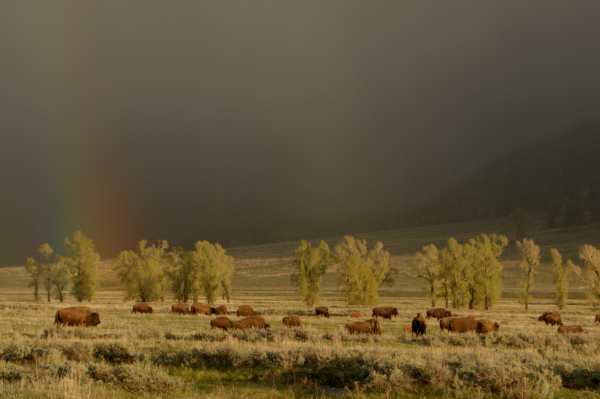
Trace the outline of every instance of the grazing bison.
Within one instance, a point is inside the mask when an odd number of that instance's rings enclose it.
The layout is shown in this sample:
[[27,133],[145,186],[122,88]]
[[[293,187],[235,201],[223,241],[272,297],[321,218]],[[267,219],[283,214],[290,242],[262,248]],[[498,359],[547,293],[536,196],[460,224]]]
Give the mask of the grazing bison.
[[384,306],[386,307],[379,307],[373,308],[372,318],[382,317],[385,318],[390,319],[393,317],[398,317],[399,315],[397,308],[388,306]]
[[292,315],[290,316],[284,317],[282,321],[283,325],[289,327],[299,327],[301,326],[301,322],[300,318],[296,315]]
[[218,328],[222,328],[225,332],[229,328],[231,328],[233,323],[225,316],[221,316],[215,318],[211,320],[210,325],[211,325],[211,329]]
[[496,323],[492,322],[492,320],[488,319],[481,319],[477,320],[476,332],[480,334],[482,334],[494,332],[498,331],[500,325]]
[[439,320],[439,323],[441,331],[448,330],[449,332],[449,327],[450,321],[455,319],[455,317],[446,317]]
[[405,335],[407,333],[412,333],[412,326],[404,326],[404,331]]
[[237,315],[238,317],[245,316],[243,317],[255,316],[257,315],[255,311],[249,306],[245,305],[241,305],[237,310]]
[[381,332],[378,320],[370,320],[368,321],[363,321],[353,322],[347,323],[345,327],[347,331],[351,334],[362,334],[360,333],[369,334],[374,334],[378,333],[381,336]]
[[315,309],[317,317],[321,315],[325,316],[325,317],[329,318],[330,314],[329,316],[328,308],[323,306],[320,306]]
[[178,303],[172,305],[172,313],[175,314],[188,314],[190,313],[189,309],[189,305],[186,303]]
[[134,314],[138,312],[141,313],[153,313],[153,309],[148,304],[144,302],[145,303],[140,303],[133,305],[133,308],[132,313],[134,313]]
[[551,324],[552,326],[557,325],[561,326],[563,325],[561,321],[561,316],[559,312],[544,312],[544,314],[538,318],[538,321],[543,321],[547,324],[545,325]]
[[98,312],[92,313],[88,307],[78,306],[59,309],[55,315],[55,324],[57,324],[57,329],[63,324],[69,326],[96,326],[101,323]]
[[417,336],[421,335],[421,336],[426,334],[426,322],[424,318],[422,317],[420,313],[418,313],[416,317],[413,319],[412,324],[412,332]]
[[477,320],[470,317],[464,318],[455,318],[449,322],[448,330],[451,332],[466,332],[471,331],[475,332],[477,329]]
[[358,312],[353,312],[348,315],[352,318],[358,318],[362,317],[362,313]]
[[222,305],[214,309],[214,311],[213,313],[217,315],[227,315],[228,313],[227,307],[224,305]]
[[583,333],[583,328],[579,325],[561,325],[558,329],[557,333]]
[[426,317],[428,319],[432,317],[438,319],[440,319],[452,316],[451,312],[447,310],[444,308],[437,308],[433,309],[427,310]]
[[504,325],[509,325],[508,321],[501,321],[501,323],[499,324]]
[[194,303],[191,307],[191,314],[196,315],[201,314],[206,315],[210,315],[214,312],[214,308],[211,308],[208,304],[198,303]]
[[600,313],[596,315],[595,318],[594,325],[596,322],[600,322]]
[[243,330],[245,329],[254,328],[265,329],[270,327],[270,325],[266,323],[265,319],[261,316],[252,316],[232,323],[232,329],[239,329]]

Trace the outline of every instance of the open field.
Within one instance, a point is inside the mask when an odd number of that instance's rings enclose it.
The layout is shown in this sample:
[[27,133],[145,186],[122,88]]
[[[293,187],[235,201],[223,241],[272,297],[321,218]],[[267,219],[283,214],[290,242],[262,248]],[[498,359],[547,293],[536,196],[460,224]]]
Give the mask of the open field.
[[[96,300],[86,305],[100,313],[102,323],[96,328],[65,328],[57,332],[53,322],[56,309],[77,304],[70,297],[66,303],[33,301],[24,268],[0,268],[0,398],[57,398],[204,397],[217,398],[326,397],[347,394],[369,398],[478,397],[600,397],[600,325],[593,323],[595,312],[583,298],[583,284],[573,277],[569,307],[562,312],[563,324],[581,324],[586,334],[558,335],[555,328],[536,321],[541,312],[556,309],[551,303],[553,292],[549,263],[549,249],[555,247],[577,264],[577,246],[587,243],[597,246],[600,241],[600,231],[596,228],[542,231],[537,242],[542,247],[543,263],[536,277],[534,300],[527,314],[515,298],[520,294],[518,256],[513,242],[500,259],[503,264],[503,296],[491,312],[452,310],[462,316],[470,315],[508,322],[499,332],[487,335],[442,333],[435,319],[428,320],[427,336],[418,338],[402,333],[417,312],[424,313],[431,305],[424,297],[421,283],[410,276],[410,255],[431,242],[441,248],[451,235],[461,242],[486,230],[483,221],[462,224],[381,232],[355,236],[366,239],[370,246],[381,240],[402,272],[395,286],[381,290],[379,304],[397,307],[401,314],[398,319],[381,321],[382,336],[352,336],[343,331],[350,311],[361,311],[365,319],[371,315],[371,307],[346,306],[338,290],[335,273],[326,274],[320,304],[329,307],[332,318],[315,318],[313,309],[300,304],[290,283],[291,261],[297,242],[227,249],[236,258],[232,302],[227,304],[230,319],[236,320],[235,311],[240,304],[252,305],[272,325],[268,331],[210,331],[210,316],[179,316],[170,314],[170,296],[164,303],[153,302],[154,313],[149,315],[131,314],[132,302],[123,302],[121,286],[110,270],[109,259],[100,265],[101,285]],[[290,330],[281,326],[282,317],[297,313],[302,318],[303,328]],[[326,239],[332,248],[341,237]]]

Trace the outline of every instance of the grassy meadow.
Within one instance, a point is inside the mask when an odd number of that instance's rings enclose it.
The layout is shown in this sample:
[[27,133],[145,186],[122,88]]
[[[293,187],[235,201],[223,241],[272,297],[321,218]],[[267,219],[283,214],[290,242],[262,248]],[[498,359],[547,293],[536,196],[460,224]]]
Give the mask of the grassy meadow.
[[[327,273],[322,284],[323,293],[319,304],[330,308],[331,318],[315,318],[313,309],[300,304],[290,283],[291,261],[298,242],[226,249],[235,259],[232,302],[217,301],[217,305],[226,304],[233,322],[238,305],[250,305],[271,324],[270,330],[232,331],[210,330],[210,316],[171,315],[169,293],[165,302],[153,302],[153,315],[131,314],[132,301],[124,302],[122,288],[111,271],[111,260],[103,260],[99,267],[101,282],[95,301],[83,304],[100,313],[101,323],[97,328],[65,328],[57,331],[53,323],[57,308],[78,305],[69,297],[65,303],[33,301],[24,267],[0,268],[0,398],[180,398],[187,397],[226,398],[322,398],[349,395],[366,398],[412,398],[433,397],[482,398],[487,397],[528,398],[600,398],[600,325],[593,326],[595,312],[584,298],[584,286],[575,275],[571,280],[569,305],[562,313],[563,324],[580,324],[585,334],[558,335],[555,328],[536,321],[542,311],[555,310],[549,248],[558,248],[565,261],[569,258],[578,264],[577,249],[582,244],[600,245],[600,229],[592,227],[541,231],[536,241],[542,249],[542,263],[535,277],[533,303],[527,313],[518,302],[523,274],[518,267],[519,257],[513,240],[500,258],[504,267],[502,297],[490,312],[451,309],[460,316],[473,315],[507,323],[496,333],[486,335],[442,333],[436,320],[428,319],[427,336],[417,338],[403,332],[415,315],[431,307],[424,293],[424,284],[411,276],[410,258],[425,245],[433,243],[442,249],[450,236],[462,242],[489,229],[489,223],[483,221],[422,228],[393,230],[354,236],[366,239],[370,247],[380,240],[401,272],[394,286],[381,288],[379,305],[396,306],[401,314],[397,319],[381,321],[382,336],[348,335],[344,330],[350,312],[359,311],[368,319],[372,307],[346,306],[338,288],[335,273]],[[294,313],[302,318],[302,328],[282,328],[281,318]],[[343,237],[326,238],[332,249]]]

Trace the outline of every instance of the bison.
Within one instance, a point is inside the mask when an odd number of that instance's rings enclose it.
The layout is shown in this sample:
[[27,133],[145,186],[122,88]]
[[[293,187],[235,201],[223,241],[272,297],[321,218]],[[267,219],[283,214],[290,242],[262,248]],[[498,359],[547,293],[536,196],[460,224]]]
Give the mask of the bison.
[[500,326],[498,323],[491,322],[493,321],[489,319],[480,319],[478,320],[477,321],[476,332],[480,334],[484,333],[482,334],[499,331],[498,330]]
[[551,324],[552,326],[557,325],[562,326],[561,315],[559,312],[544,312],[544,314],[538,318],[538,321],[543,321],[547,324],[545,325]]
[[214,313],[214,308],[211,308],[208,304],[198,303],[194,303],[191,307],[191,314],[196,315],[201,314],[206,315],[210,315]]
[[240,329],[242,330],[252,328],[260,328],[265,329],[270,327],[270,325],[266,323],[265,319],[261,316],[252,316],[232,323],[232,329]]
[[595,316],[594,325],[596,322],[600,322],[600,313]]
[[189,309],[189,305],[186,303],[178,303],[172,305],[172,313],[175,314],[188,314],[190,313]]
[[257,314],[251,307],[246,305],[241,305],[237,310],[237,316],[240,317],[244,316],[242,317],[256,316]]
[[407,333],[412,333],[412,326],[404,326],[404,331],[405,335]]
[[225,332],[229,328],[231,328],[233,323],[230,321],[228,317],[224,316],[220,316],[215,318],[211,320],[210,325],[211,325],[211,329],[218,328],[222,328]]
[[455,317],[446,317],[439,320],[439,323],[441,331],[448,330],[449,332],[449,327],[450,321],[455,319]]
[[384,306],[386,307],[379,307],[373,308],[372,318],[375,318],[380,317],[390,319],[393,317],[398,317],[399,315],[397,308],[388,306]]
[[568,333],[583,333],[583,328],[579,325],[561,325],[558,329],[557,333],[563,333],[561,334]]
[[412,332],[417,336],[421,335],[421,336],[426,334],[426,322],[424,318],[422,317],[420,313],[418,313],[416,317],[413,319],[412,324]]
[[348,315],[352,318],[358,318],[362,317],[362,313],[358,312],[353,312]]
[[326,316],[324,317],[329,318],[330,314],[329,316],[328,308],[323,306],[322,306],[315,308],[316,315],[317,317],[321,315]]
[[428,319],[432,317],[438,319],[440,319],[452,316],[451,312],[447,310],[444,308],[437,308],[433,309],[427,310],[426,317]]
[[499,324],[504,325],[509,325],[508,321],[501,321],[501,323]]
[[284,317],[282,321],[283,325],[289,327],[299,327],[301,326],[301,322],[300,318],[296,315],[292,315],[290,316]]
[[57,324],[57,329],[63,324],[69,326],[96,326],[101,323],[98,312],[92,313],[88,307],[78,306],[59,309],[55,315],[55,324]]
[[365,321],[351,322],[346,324],[345,329],[351,334],[362,334],[360,333],[369,334],[377,334],[381,335],[380,325],[379,327],[379,321],[371,319],[373,320]]
[[466,332],[471,331],[475,332],[477,329],[477,320],[470,317],[464,318],[455,318],[449,322],[448,330],[451,332]]
[[227,315],[228,313],[227,307],[224,305],[223,305],[213,309],[215,310],[212,312],[217,315]]
[[153,313],[153,309],[148,304],[144,302],[145,303],[140,303],[133,305],[133,308],[132,313],[134,313],[134,314],[138,312],[141,313]]

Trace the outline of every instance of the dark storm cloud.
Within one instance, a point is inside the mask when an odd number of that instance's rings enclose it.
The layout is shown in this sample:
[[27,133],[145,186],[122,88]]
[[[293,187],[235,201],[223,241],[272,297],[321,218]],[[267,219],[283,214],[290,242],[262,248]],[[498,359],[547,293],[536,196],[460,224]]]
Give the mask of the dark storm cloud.
[[143,238],[165,238],[177,245],[186,245],[215,231],[267,222],[292,220],[310,215],[354,215],[394,210],[416,202],[452,184],[488,160],[597,116],[600,108],[600,5],[596,2],[352,2],[96,2],[23,2],[0,4],[0,49],[2,56],[0,90],[2,157],[2,264],[21,263],[43,242],[59,243],[78,228],[94,239],[102,256],[112,256]]

